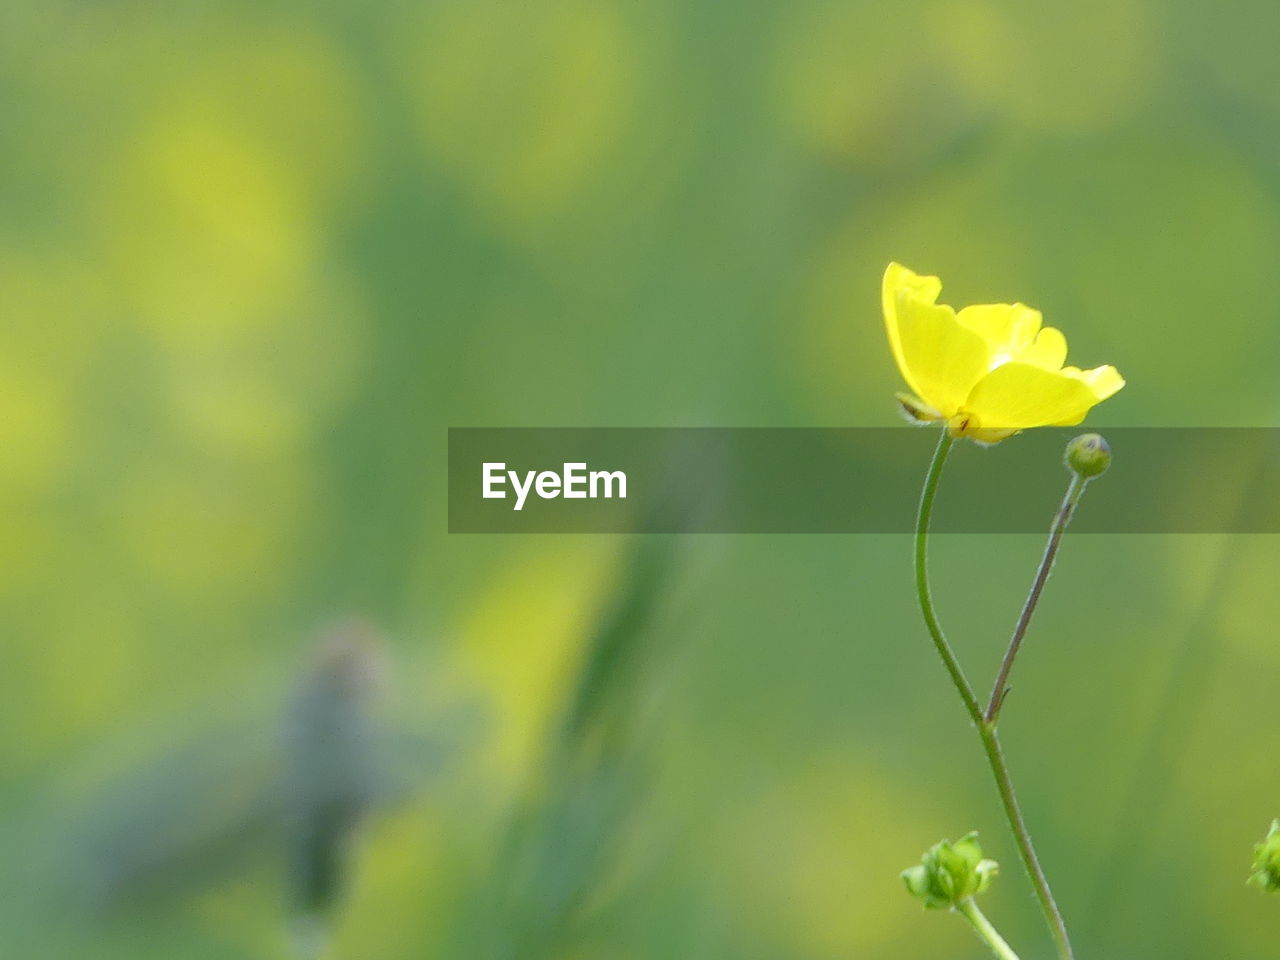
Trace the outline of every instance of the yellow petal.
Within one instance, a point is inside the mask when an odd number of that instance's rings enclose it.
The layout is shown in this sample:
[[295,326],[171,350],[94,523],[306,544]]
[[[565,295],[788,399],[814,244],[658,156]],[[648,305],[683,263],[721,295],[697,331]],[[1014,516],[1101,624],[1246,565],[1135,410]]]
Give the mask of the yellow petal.
[[1052,326],[1041,329],[1032,344],[1020,352],[1012,355],[1012,359],[1051,371],[1057,371],[1062,368],[1067,354],[1067,343],[1062,333]]
[[895,262],[890,262],[882,278],[882,309],[888,339],[896,362],[904,378],[913,389],[919,392],[917,385],[912,381],[904,361],[898,327],[896,303],[899,290],[910,290],[923,301],[929,303],[935,302],[941,290],[941,281],[935,276],[922,276]]
[[974,427],[986,430],[1023,429],[1037,426],[1078,424],[1100,399],[1093,386],[1078,375],[1071,375],[1063,371],[1050,371],[1034,365],[1020,362],[1010,362],[997,367],[977,382],[964,405],[964,410],[975,419]]
[[1063,374],[1080,380],[1088,385],[1095,395],[1099,402],[1108,398],[1116,393],[1125,385],[1125,381],[1113,365],[1104,365],[1099,367],[1084,371],[1074,367],[1066,367],[1062,369]]
[[899,288],[895,308],[901,355],[900,365],[904,376],[920,398],[944,417],[949,417],[957,411],[975,384],[989,370],[990,352],[984,339],[972,330],[960,325],[953,310],[949,306],[935,304],[918,297],[912,290]]
[[1003,361],[1017,357],[1019,353],[1031,346],[1041,325],[1041,313],[1022,304],[1012,304],[985,304],[966,307],[958,312],[957,317],[960,324],[980,334],[987,343],[993,358]]
[[984,446],[993,445],[1015,434],[1020,431],[1009,429],[984,429],[970,425],[959,433],[952,431],[952,435],[958,438],[963,437]]

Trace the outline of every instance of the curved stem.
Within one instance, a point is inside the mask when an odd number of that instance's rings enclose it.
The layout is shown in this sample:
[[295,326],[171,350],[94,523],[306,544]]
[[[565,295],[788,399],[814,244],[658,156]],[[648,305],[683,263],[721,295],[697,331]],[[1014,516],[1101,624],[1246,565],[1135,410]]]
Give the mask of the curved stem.
[[983,717],[982,710],[976,696],[943,632],[934,609],[928,577],[927,552],[928,531],[937,489],[949,451],[955,442],[944,427],[929,468],[919,506],[915,542],[915,570],[917,591],[923,616],[934,645],[973,722],[981,727]]
[[1061,960],[1075,960],[1064,922],[1054,899],[1021,813],[993,723],[988,722],[955,654],[943,633],[933,605],[927,570],[927,538],[934,501],[945,461],[954,441],[944,429],[927,474],[918,512],[915,546],[915,568],[918,598],[924,619],[932,640],[980,736],[998,789],[1005,814]]
[[978,907],[975,900],[971,897],[958,902],[956,910],[967,919],[981,940],[990,947],[994,955],[1001,960],[1019,960],[1016,954]]
[[1073,473],[1063,500],[1052,522],[1049,537],[1031,588],[1021,612],[992,689],[984,717],[987,724],[995,725],[1008,692],[1008,680],[1028,627],[1053,566],[1062,537],[1089,480]]

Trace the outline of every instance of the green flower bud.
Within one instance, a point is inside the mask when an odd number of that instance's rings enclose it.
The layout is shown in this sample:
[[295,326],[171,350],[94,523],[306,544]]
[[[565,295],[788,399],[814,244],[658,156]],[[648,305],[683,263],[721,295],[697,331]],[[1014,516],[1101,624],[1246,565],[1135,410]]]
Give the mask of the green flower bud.
[[1099,476],[1107,470],[1111,461],[1111,453],[1108,443],[1101,435],[1093,433],[1079,435],[1067,445],[1064,458],[1067,468],[1086,480]]
[[905,870],[901,875],[909,892],[923,903],[927,909],[952,909],[962,901],[985,891],[998,871],[998,865],[995,861],[983,858],[976,832],[971,832],[954,843],[944,839],[923,854],[921,863]]
[[1268,892],[1280,892],[1280,819],[1273,821],[1269,832],[1264,840],[1255,846],[1253,866],[1254,873],[1249,877],[1248,883],[1260,887]]

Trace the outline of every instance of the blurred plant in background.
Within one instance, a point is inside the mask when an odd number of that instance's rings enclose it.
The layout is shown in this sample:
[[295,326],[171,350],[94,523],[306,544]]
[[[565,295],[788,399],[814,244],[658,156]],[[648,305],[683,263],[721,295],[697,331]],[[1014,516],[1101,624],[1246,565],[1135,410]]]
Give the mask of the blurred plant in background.
[[[79,794],[67,807],[53,807],[51,835],[63,833],[55,848],[50,886],[77,914],[103,922],[114,916],[134,916],[196,900],[221,883],[247,876],[269,876],[282,921],[287,916],[299,956],[323,956],[332,924],[358,871],[357,842],[371,820],[409,802],[465,747],[468,720],[464,711],[436,710],[420,724],[389,726],[382,702],[389,671],[384,643],[374,626],[353,618],[332,624],[318,638],[309,663],[288,697],[282,717],[257,717],[257,708],[240,708],[178,745],[170,744]],[[264,722],[280,727],[276,732],[260,729]]]
[[1269,892],[1280,892],[1280,819],[1272,822],[1270,830],[1263,841],[1256,845],[1253,870],[1248,882]]
[[582,664],[556,722],[550,727],[541,759],[511,809],[511,819],[497,855],[482,878],[478,897],[462,914],[455,955],[536,960],[577,954],[591,945],[607,949],[592,928],[593,918],[609,906],[612,882],[635,824],[638,809],[647,801],[652,770],[637,749],[654,666],[666,651],[654,629],[674,572],[674,544],[670,537],[646,537],[632,548],[615,595],[608,602],[590,632]]
[[323,955],[327,943],[330,916],[338,907],[354,871],[353,847],[368,818],[388,789],[384,737],[370,709],[384,669],[372,628],[356,621],[338,626],[325,641],[313,668],[295,695],[288,716],[284,748],[285,782],[282,804],[285,812],[289,885],[299,951],[304,957]]

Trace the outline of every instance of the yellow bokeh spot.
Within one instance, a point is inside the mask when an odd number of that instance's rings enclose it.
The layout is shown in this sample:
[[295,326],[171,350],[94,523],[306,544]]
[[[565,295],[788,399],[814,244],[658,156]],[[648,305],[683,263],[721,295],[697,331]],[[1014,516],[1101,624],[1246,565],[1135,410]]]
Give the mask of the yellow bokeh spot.
[[256,464],[221,464],[170,457],[138,460],[118,479],[110,514],[116,543],[152,588],[161,588],[172,595],[220,606],[230,594],[239,602],[269,595],[291,571],[296,531],[313,497],[303,465],[286,460]]
[[[794,944],[798,952],[813,957],[890,956],[919,922],[920,908],[909,899],[896,875],[933,838],[945,835],[947,829],[931,822],[931,814],[895,779],[879,772],[873,760],[843,753],[807,758],[802,768],[779,773],[760,783],[761,790],[726,809],[717,836],[726,848],[716,854],[728,866],[748,903],[755,899],[754,917],[783,942]],[[947,943],[954,932],[938,924],[937,944]],[[912,932],[909,938],[917,942],[926,935]]]
[[347,904],[340,914],[334,942],[335,953],[345,956],[401,958],[420,950],[424,939],[443,938],[449,931],[450,916],[446,913],[423,913],[423,903],[451,905],[456,866],[445,855],[450,846],[448,812],[416,797],[412,804],[378,817],[363,836]]
[[573,201],[590,182],[603,161],[613,155],[632,108],[636,78],[626,26],[619,5],[595,0],[564,0],[532,6],[477,0],[469,3],[439,5],[410,31],[401,56],[418,104],[420,129],[431,161],[471,192],[474,200],[500,224],[520,230],[540,223]]
[[945,0],[930,11],[931,45],[949,65],[954,84],[977,106],[998,111],[1006,121],[1022,127],[1059,133],[1080,133],[1109,127],[1132,117],[1148,104],[1163,65],[1156,27],[1144,0],[1091,0],[1066,6],[1025,4],[1014,0]]
[[37,369],[12,369],[10,363],[0,363],[0,433],[4,439],[0,446],[0,492],[8,495],[37,496],[55,480],[68,460],[73,432],[71,403],[67,384]]
[[190,105],[179,104],[155,118],[125,159],[113,189],[104,199],[104,226],[128,294],[141,310],[141,317],[166,336],[216,339],[222,328],[252,321],[259,315],[286,307],[299,288],[316,254],[314,215],[288,161],[236,127],[233,120],[189,109]]
[[972,107],[952,92],[947,65],[924,25],[929,20],[923,4],[909,0],[895,5],[892,15],[871,16],[862,6],[839,2],[823,2],[791,8],[795,16],[784,22],[773,67],[775,77],[769,88],[781,120],[809,147],[879,172],[910,164],[938,149],[975,119]]
[[513,559],[477,600],[474,610],[463,625],[457,654],[463,674],[471,676],[489,705],[494,726],[484,761],[492,774],[514,786],[562,710],[580,650],[597,610],[612,562],[605,562],[602,546],[563,547],[542,545]]

